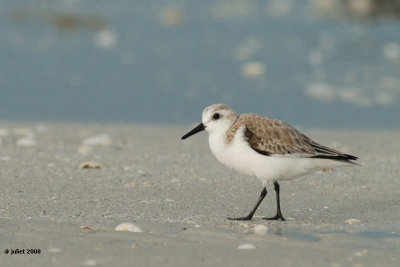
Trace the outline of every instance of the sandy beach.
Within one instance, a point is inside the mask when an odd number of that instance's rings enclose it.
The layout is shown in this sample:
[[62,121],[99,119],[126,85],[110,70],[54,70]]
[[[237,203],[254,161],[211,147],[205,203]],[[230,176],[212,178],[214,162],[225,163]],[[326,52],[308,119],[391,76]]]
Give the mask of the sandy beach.
[[[184,142],[179,139],[192,125],[179,126],[116,124],[24,123],[0,122],[0,266],[267,266],[400,266],[400,131],[327,130],[301,129],[304,133],[323,144],[357,156],[363,165],[321,172],[281,184],[281,208],[288,221],[264,221],[262,217],[275,215],[275,195],[272,183],[267,187],[268,194],[251,222],[227,221],[228,216],[244,216],[251,210],[263,186],[258,180],[238,174],[222,166],[210,152],[206,133],[199,134]],[[144,232],[114,231],[120,223],[133,223]],[[86,162],[93,162],[98,168],[81,168]]]

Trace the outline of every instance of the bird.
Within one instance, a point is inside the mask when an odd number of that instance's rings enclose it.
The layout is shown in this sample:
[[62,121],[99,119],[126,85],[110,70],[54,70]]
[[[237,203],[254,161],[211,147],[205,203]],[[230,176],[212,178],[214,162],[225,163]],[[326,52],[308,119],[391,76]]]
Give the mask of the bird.
[[208,133],[208,139],[210,148],[215,157],[224,165],[242,174],[257,178],[262,182],[263,188],[255,205],[248,215],[243,217],[228,217],[229,220],[247,221],[252,219],[257,209],[267,194],[266,184],[272,181],[276,195],[276,215],[272,217],[265,217],[266,220],[277,220],[286,221],[281,212],[280,201],[280,186],[278,181],[290,180],[320,170],[353,165],[361,165],[357,163],[358,157],[344,153],[320,144],[308,137],[292,126],[283,121],[269,117],[249,113],[238,115],[228,104],[214,104],[205,108],[202,114],[202,122],[186,134],[181,137],[182,140],[204,130]]

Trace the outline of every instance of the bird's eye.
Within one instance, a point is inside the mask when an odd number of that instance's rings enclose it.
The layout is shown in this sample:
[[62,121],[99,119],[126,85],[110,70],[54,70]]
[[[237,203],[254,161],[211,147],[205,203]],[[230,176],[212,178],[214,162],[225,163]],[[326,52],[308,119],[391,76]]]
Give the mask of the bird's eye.
[[213,119],[216,120],[220,118],[220,114],[219,113],[215,113],[213,116]]

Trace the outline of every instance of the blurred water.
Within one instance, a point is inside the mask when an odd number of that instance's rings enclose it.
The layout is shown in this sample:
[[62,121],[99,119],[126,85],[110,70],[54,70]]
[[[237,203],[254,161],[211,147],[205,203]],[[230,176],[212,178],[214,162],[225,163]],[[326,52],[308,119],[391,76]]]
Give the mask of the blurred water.
[[400,23],[398,19],[399,1],[383,1],[387,6],[374,6],[375,0],[304,0],[300,1],[288,0],[258,1],[254,0],[158,1],[116,1],[48,0],[26,1],[2,0],[0,6],[0,120],[73,121],[171,123],[187,123],[199,121],[202,109],[209,104],[223,102],[232,105],[239,113],[252,112],[280,118],[292,124],[313,127],[400,128]]

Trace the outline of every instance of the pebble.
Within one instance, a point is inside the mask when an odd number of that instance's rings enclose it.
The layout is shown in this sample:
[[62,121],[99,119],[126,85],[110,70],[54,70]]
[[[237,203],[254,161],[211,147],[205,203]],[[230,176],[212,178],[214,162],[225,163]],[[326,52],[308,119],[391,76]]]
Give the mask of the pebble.
[[142,233],[143,231],[143,230],[134,224],[130,223],[122,223],[117,226],[116,225],[115,231],[127,231],[137,233]]
[[93,168],[95,169],[104,168],[104,165],[101,164],[96,162],[89,161],[87,162],[82,163],[79,167],[81,169]]
[[254,245],[250,243],[244,243],[240,244],[237,248],[237,249],[242,250],[251,250],[256,249],[255,245]]
[[111,137],[107,134],[100,134],[98,135],[92,136],[87,138],[82,141],[82,145],[85,146],[106,146],[111,145],[112,141]]

